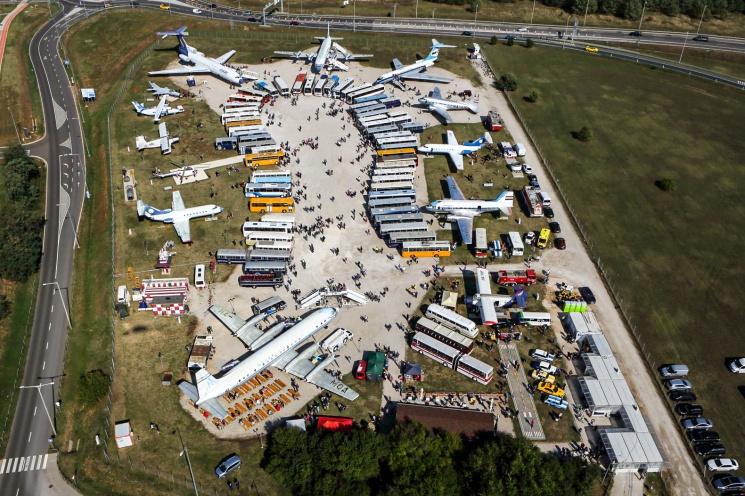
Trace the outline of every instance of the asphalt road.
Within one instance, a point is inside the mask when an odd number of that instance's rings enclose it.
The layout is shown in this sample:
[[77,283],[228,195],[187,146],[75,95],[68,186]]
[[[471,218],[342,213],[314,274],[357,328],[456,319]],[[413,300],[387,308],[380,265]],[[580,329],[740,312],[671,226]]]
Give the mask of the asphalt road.
[[41,140],[28,146],[30,153],[47,161],[46,219],[39,287],[22,387],[44,386],[21,390],[5,457],[0,464],[0,495],[37,495],[41,493],[41,473],[47,467],[50,444],[57,448],[62,448],[49,440],[53,438],[52,424],[55,420],[57,393],[63,368],[69,309],[68,289],[71,283],[75,236],[73,225],[77,225],[85,195],[85,166],[82,139],[72,92],[56,48],[59,31],[57,21],[63,16],[59,14],[35,35],[30,46],[31,59],[41,92],[47,135]]

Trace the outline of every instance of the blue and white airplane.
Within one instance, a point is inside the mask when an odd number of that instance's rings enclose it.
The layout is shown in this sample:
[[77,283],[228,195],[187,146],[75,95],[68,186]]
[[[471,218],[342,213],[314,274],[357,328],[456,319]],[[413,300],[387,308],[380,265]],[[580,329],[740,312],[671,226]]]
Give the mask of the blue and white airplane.
[[465,142],[461,145],[459,145],[453,131],[447,130],[447,144],[427,144],[418,148],[418,153],[431,154],[447,154],[457,170],[463,170],[464,166],[463,161],[463,156],[468,155],[481,149],[486,143],[493,144],[493,140],[487,131],[482,137],[474,141]]
[[453,79],[426,74],[426,69],[434,64],[438,57],[440,48],[455,48],[455,46],[439,43],[436,39],[432,39],[432,43],[431,50],[428,56],[410,65],[404,66],[397,58],[392,61],[394,70],[381,75],[373,84],[382,84],[390,82],[400,87],[402,80],[411,80],[428,82],[449,83]]
[[153,221],[173,224],[179,236],[183,243],[191,243],[189,219],[210,216],[214,216],[222,212],[223,208],[212,204],[196,207],[186,208],[182,199],[179,191],[174,191],[172,195],[172,209],[160,210],[145,204],[142,200],[138,200],[137,205],[138,216],[143,217]]
[[149,82],[150,87],[146,90],[152,92],[152,95],[158,97],[166,95],[171,96],[175,98],[179,98],[182,96],[179,92],[167,87],[161,87],[153,82]]
[[162,96],[160,101],[157,107],[147,108],[137,101],[133,101],[132,104],[139,115],[152,116],[154,123],[158,123],[162,116],[171,115],[184,112],[184,108],[180,105],[174,108],[167,105],[166,100],[166,96]]
[[181,61],[192,66],[188,68],[157,71],[148,73],[152,76],[182,75],[197,74],[211,74],[235,85],[240,85],[249,79],[236,70],[224,65],[236,52],[234,49],[216,58],[209,58],[186,43],[184,37],[188,35],[186,25],[174,31],[159,32],[155,33],[164,37],[170,36],[176,36],[178,40],[178,56]]
[[469,245],[472,241],[473,218],[481,214],[500,211],[508,216],[512,214],[514,202],[514,193],[510,191],[504,191],[494,200],[478,200],[466,199],[452,176],[448,176],[446,180],[449,189],[450,199],[438,200],[425,207],[429,211],[436,215],[445,214],[448,221],[456,222],[464,243]]
[[429,111],[441,117],[444,121],[449,122],[454,121],[446,110],[458,110],[465,109],[470,111],[475,114],[478,113],[478,103],[472,97],[470,101],[462,102],[443,98],[439,88],[436,87],[427,97],[423,97],[419,99],[419,103],[427,106]]
[[278,55],[290,56],[295,59],[302,59],[313,63],[313,68],[315,72],[319,73],[327,67],[331,70],[340,70],[347,71],[348,67],[338,60],[341,59],[346,62],[352,60],[366,60],[374,56],[370,54],[354,54],[350,53],[335,41],[344,39],[330,37],[330,25],[327,24],[327,37],[316,37],[317,40],[321,41],[321,45],[316,53],[295,52],[283,51],[275,51],[274,53]]

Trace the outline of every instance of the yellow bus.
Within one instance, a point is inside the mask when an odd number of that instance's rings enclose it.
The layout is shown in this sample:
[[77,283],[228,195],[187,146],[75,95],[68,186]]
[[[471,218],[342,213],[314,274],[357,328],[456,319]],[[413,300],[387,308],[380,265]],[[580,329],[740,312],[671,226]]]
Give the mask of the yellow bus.
[[249,202],[249,211],[261,213],[273,212],[290,213],[294,212],[294,202],[293,198],[251,198]]
[[261,119],[251,119],[249,120],[243,120],[227,122],[225,125],[226,132],[232,127],[242,126],[255,125],[261,125]]
[[244,158],[244,162],[247,167],[271,166],[278,165],[279,161],[285,154],[284,150],[278,150],[276,151],[272,151],[246,154]]
[[549,240],[550,234],[550,229],[546,228],[541,229],[541,230],[536,244],[538,248],[546,248],[547,245]]
[[451,255],[451,247],[449,242],[445,241],[425,241],[421,242],[415,241],[404,241],[402,248],[402,256],[405,258],[441,257],[446,257]]
[[380,156],[393,155],[412,154],[416,154],[416,149],[411,147],[407,148],[400,148],[381,150],[377,150],[377,155]]

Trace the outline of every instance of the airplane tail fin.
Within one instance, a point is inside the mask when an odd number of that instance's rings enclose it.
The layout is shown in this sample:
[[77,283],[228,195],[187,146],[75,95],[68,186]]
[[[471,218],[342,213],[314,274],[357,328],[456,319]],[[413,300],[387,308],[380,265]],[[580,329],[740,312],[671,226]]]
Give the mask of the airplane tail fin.
[[478,101],[474,100],[473,96],[472,98],[468,105],[467,106],[468,109],[475,114],[478,113]]
[[502,193],[494,200],[491,201],[495,202],[500,209],[505,215],[509,216],[513,215],[512,214],[514,203],[514,191],[508,190]]
[[145,106],[140,103],[136,101],[132,101],[132,103],[135,109],[138,113],[140,113],[145,110]]
[[142,217],[145,213],[145,210],[147,207],[143,200],[138,200],[137,203],[137,208],[138,216]]
[[491,136],[488,132],[485,132],[483,138],[485,141],[486,142],[490,144],[493,144],[493,140]]
[[435,39],[432,39],[431,49],[428,59],[436,59],[438,56],[440,48],[457,48],[452,45],[447,45],[439,42]]
[[194,375],[194,379],[199,399],[196,403],[198,404],[209,399],[210,390],[215,383],[215,378],[203,368],[199,368]]
[[188,46],[183,38],[189,34],[186,32],[187,26],[182,26],[176,30],[172,31],[157,32],[156,34],[160,35],[163,37],[160,39],[164,39],[168,36],[176,36],[178,40],[180,48],[180,51],[188,53]]

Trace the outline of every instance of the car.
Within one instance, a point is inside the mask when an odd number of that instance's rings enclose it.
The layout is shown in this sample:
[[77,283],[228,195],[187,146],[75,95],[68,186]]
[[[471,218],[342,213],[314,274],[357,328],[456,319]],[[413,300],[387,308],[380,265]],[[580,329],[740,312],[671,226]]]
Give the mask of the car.
[[104,4],[104,8],[108,9],[113,7],[112,4]]
[[687,435],[690,440],[695,443],[706,442],[720,442],[721,440],[720,436],[717,431],[705,430],[695,430],[687,432]]
[[559,397],[563,397],[565,393],[563,389],[557,386],[556,384],[547,382],[539,382],[538,387],[537,385],[538,390],[544,393],[555,396]]
[[673,391],[669,394],[669,398],[673,401],[678,402],[691,402],[697,400],[697,395],[690,391]]
[[678,415],[683,416],[698,416],[703,414],[704,408],[698,404],[687,403],[683,404],[680,404],[675,407],[675,411]]
[[551,232],[555,234],[561,233],[561,228],[559,223],[557,222],[551,222],[548,224]]
[[236,454],[232,454],[227,457],[216,467],[215,471],[218,478],[223,478],[232,472],[240,468],[241,466],[241,461],[240,457]]
[[594,53],[596,53],[600,50],[597,47],[587,46],[585,48],[586,51]]
[[217,4],[215,3],[211,3],[210,6],[210,8],[215,9],[217,8]]
[[522,169],[525,174],[531,174],[533,173],[533,169],[532,168],[529,164],[525,163],[526,164],[522,164]]
[[555,366],[551,365],[547,362],[541,361],[535,361],[531,363],[531,367],[536,370],[540,372],[545,372],[549,374],[554,376],[558,375],[558,370]]
[[727,458],[715,458],[707,462],[706,466],[709,471],[716,472],[722,472],[735,471],[739,469],[739,464],[735,459]]
[[528,174],[528,180],[531,186],[538,188],[539,188],[539,183],[536,175],[532,174]]
[[523,164],[519,162],[513,162],[508,164],[508,168],[513,172],[519,172],[523,170]]
[[134,191],[133,186],[129,185],[126,188],[126,196],[128,201],[133,201],[134,199]]
[[518,32],[528,32],[528,28],[526,27],[522,27],[518,29]]
[[367,361],[361,360],[357,363],[357,366],[354,373],[355,379],[360,380],[366,380]]
[[170,10],[170,6],[165,4],[160,4],[160,9],[166,10]]
[[534,359],[543,361],[551,363],[555,359],[555,355],[541,349],[533,349],[529,351],[529,356]]
[[745,489],[745,477],[735,476],[717,476],[713,478],[712,477],[711,482],[715,489],[720,491],[741,489]]
[[553,209],[550,207],[544,207],[543,212],[544,212],[544,216],[549,219],[553,219],[555,215]]
[[536,236],[535,232],[531,231],[530,231],[524,235],[524,243],[530,245],[534,244],[536,237]]
[[565,250],[566,248],[566,242],[564,238],[563,238],[560,237],[555,239],[555,245],[557,249],[561,250]]
[[642,32],[640,31],[634,31],[629,33],[629,36],[641,37],[642,36]]
[[301,24],[300,21],[294,20],[295,21],[291,21],[289,25],[292,26],[299,26]]
[[471,31],[463,31],[462,34],[462,36],[473,36],[473,32]]
[[709,40],[708,36],[706,35],[698,35],[694,37],[693,36],[693,41],[695,41],[708,42]]
[[191,11],[195,14],[200,14],[203,12],[199,9],[195,8]]
[[672,364],[660,368],[660,374],[664,377],[685,377],[689,372],[689,367],[683,364]]
[[701,456],[709,456],[722,455],[726,453],[726,448],[722,444],[718,443],[699,443],[694,446],[695,452]]
[[582,298],[586,303],[591,304],[592,304],[596,303],[596,299],[593,292],[592,291],[589,287],[579,287],[578,290]]
[[244,16],[250,16],[254,13],[252,11],[248,10],[249,11],[245,11],[241,14]]
[[741,373],[739,374],[745,373],[745,357],[741,358],[739,358],[733,361],[729,364],[729,369],[734,373]]
[[683,427],[687,430],[707,430],[713,428],[713,423],[710,419],[698,417],[697,418],[685,419],[682,423]]
[[689,391],[692,389],[692,385],[690,381],[678,379],[672,379],[670,380],[665,380],[664,384],[668,391]]
[[554,383],[556,378],[552,375],[551,375],[544,371],[533,370],[531,374],[531,377],[538,380],[549,383]]

